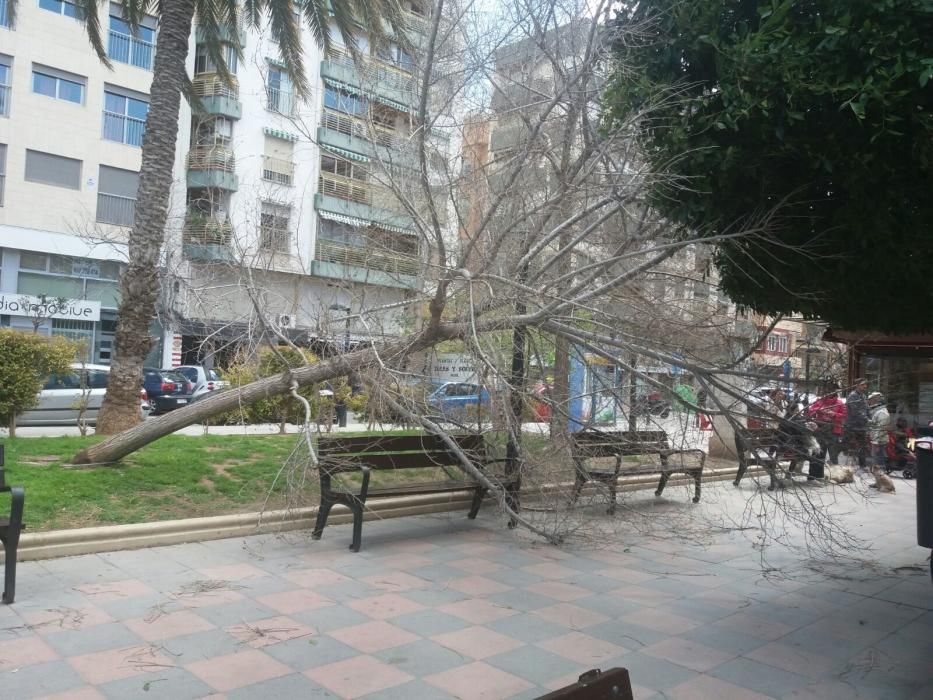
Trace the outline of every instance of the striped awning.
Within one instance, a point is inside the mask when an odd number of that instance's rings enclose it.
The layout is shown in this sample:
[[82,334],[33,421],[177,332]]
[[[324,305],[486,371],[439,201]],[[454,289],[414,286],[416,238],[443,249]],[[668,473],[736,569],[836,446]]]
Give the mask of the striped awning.
[[269,64],[278,68],[287,69],[287,65],[279,59],[267,56],[266,60]]
[[295,134],[281,130],[268,127],[263,127],[264,134],[277,138],[289,141],[296,142],[299,140],[299,136]]
[[327,144],[320,143],[320,147],[325,150],[336,155],[352,160],[364,163],[370,162],[370,157]]
[[370,227],[370,226],[397,233],[413,233],[408,229],[390,225],[379,222],[368,220],[323,210],[318,210],[318,215],[324,219],[357,227]]
[[363,96],[363,91],[359,88],[349,84],[340,81],[334,80],[328,77],[323,77],[323,82],[329,87],[336,90],[341,90],[353,95]]
[[372,99],[385,105],[402,112],[407,113],[413,112],[413,108],[378,94],[372,94]]

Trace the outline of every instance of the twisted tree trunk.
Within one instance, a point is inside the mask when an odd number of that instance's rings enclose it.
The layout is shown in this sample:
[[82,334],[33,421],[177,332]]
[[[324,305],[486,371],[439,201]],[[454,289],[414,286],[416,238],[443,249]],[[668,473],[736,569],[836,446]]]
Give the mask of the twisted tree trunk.
[[156,303],[160,290],[160,266],[175,157],[181,95],[186,75],[185,66],[195,8],[194,0],[162,0],[149,109],[142,147],[142,161],[134,220],[128,243],[128,265],[121,278],[121,295],[112,364],[106,393],[99,414],[96,432],[100,434],[115,434],[131,428],[141,420],[139,395],[144,361],[152,346],[149,330],[152,319],[156,316]]

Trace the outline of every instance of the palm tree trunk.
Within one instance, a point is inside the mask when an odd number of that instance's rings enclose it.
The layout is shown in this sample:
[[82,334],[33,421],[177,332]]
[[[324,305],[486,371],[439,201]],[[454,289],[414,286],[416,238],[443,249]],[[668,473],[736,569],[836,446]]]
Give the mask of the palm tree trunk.
[[149,110],[142,147],[142,162],[134,221],[128,244],[128,265],[121,279],[121,302],[119,308],[113,359],[107,391],[101,407],[96,430],[97,434],[113,434],[131,428],[140,421],[139,394],[144,360],[152,346],[149,330],[160,291],[160,266],[175,157],[181,95],[186,76],[185,67],[195,7],[194,0],[163,0],[158,33]]

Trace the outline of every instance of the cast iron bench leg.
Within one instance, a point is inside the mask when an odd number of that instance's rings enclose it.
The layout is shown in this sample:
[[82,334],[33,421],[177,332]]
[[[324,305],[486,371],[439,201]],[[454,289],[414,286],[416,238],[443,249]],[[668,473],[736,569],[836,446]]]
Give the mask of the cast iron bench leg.
[[483,500],[487,493],[487,488],[478,485],[474,492],[470,510],[467,518],[472,520],[476,518],[480,509]]
[[312,535],[312,540],[320,540],[322,535],[323,530],[326,526],[330,511],[336,502],[329,497],[323,494],[319,508],[314,529]]
[[748,468],[748,462],[745,456],[745,444],[740,436],[736,435],[735,438],[735,445],[739,463],[737,474],[733,484],[738,487]]
[[702,466],[699,470],[694,470],[693,475],[695,483],[695,492],[693,500],[693,503],[697,503],[700,501],[701,493],[701,485],[703,468],[702,470]]

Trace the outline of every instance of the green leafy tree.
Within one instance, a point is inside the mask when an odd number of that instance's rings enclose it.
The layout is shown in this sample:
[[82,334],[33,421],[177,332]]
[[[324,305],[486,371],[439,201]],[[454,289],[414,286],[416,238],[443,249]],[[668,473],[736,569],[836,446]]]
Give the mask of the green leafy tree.
[[0,356],[3,360],[0,364],[0,421],[9,426],[10,436],[15,436],[15,417],[33,407],[45,380],[50,374],[69,372],[69,364],[74,361],[77,348],[76,344],[60,336],[49,337],[10,329],[0,329]]
[[[309,88],[304,68],[300,26],[305,23],[320,46],[327,48],[330,42],[329,23],[334,22],[349,49],[356,52],[358,34],[365,32],[377,43],[384,36],[386,27],[391,27],[397,36],[405,37],[405,18],[398,0],[159,0],[122,0],[123,17],[135,32],[147,13],[159,17],[149,109],[142,145],[142,162],[134,220],[128,241],[128,262],[120,283],[121,298],[108,390],[100,410],[96,432],[103,435],[119,432],[139,423],[138,390],[144,361],[153,344],[148,330],[155,313],[160,290],[160,266],[173,172],[181,98],[191,84],[185,68],[192,28],[197,24],[203,42],[222,79],[229,80],[221,37],[237,33],[241,21],[251,28],[267,27],[299,97],[306,94]],[[84,26],[91,46],[103,63],[109,66],[100,20],[109,13],[110,1],[75,0],[77,15],[84,18]],[[17,0],[8,0],[8,20],[15,27]]]
[[605,100],[611,124],[638,114],[645,155],[654,169],[672,175],[656,188],[654,204],[673,220],[700,231],[722,233],[756,224],[770,213],[769,235],[742,238],[720,245],[717,261],[726,291],[737,303],[761,312],[799,312],[851,328],[899,332],[933,330],[933,291],[928,272],[933,246],[933,1],[917,0],[641,0],[619,14],[616,21],[644,27],[643,40],[614,47],[619,63]]

